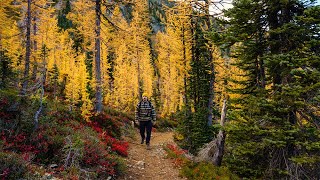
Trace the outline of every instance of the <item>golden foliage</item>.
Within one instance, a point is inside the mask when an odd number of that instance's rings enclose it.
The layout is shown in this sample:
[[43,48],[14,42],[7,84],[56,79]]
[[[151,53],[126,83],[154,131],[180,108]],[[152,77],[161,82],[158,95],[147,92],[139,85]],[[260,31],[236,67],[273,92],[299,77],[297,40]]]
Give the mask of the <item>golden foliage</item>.
[[158,57],[157,66],[159,70],[160,76],[160,92],[161,96],[160,98],[162,103],[161,110],[162,115],[168,115],[182,109],[185,103],[186,89],[186,81],[188,77],[188,72],[190,68],[190,62],[192,57],[191,52],[192,35],[191,32],[191,20],[188,14],[191,10],[190,4],[186,3],[181,3],[176,7],[177,8],[167,12],[167,24],[166,33],[159,32],[156,37],[156,48],[158,53]]

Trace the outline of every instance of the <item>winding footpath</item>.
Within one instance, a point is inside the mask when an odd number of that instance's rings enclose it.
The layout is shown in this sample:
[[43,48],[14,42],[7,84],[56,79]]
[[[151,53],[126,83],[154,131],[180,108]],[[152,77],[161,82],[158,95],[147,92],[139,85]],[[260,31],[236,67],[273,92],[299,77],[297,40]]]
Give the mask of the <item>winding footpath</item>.
[[128,180],[132,179],[137,180],[184,180],[186,179],[179,176],[179,171],[178,167],[175,167],[171,160],[166,158],[166,153],[163,146],[169,143],[173,143],[173,132],[152,132],[151,143],[151,150],[147,150],[145,144],[140,144],[140,138],[136,130],[134,141],[133,139],[126,139],[129,143],[129,153],[126,159],[128,168],[126,175],[125,175],[119,179],[124,180]]

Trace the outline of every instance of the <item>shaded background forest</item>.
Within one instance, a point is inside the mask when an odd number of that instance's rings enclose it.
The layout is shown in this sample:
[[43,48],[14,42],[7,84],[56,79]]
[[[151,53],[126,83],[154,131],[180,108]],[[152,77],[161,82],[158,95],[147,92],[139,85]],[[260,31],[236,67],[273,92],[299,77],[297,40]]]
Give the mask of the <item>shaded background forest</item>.
[[45,117],[48,101],[67,105],[69,111],[80,111],[83,118],[89,121],[94,111],[98,113],[108,108],[126,112],[133,111],[143,92],[148,93],[156,107],[159,117],[172,119],[178,125],[176,139],[182,147],[195,155],[204,144],[216,140],[220,156],[208,158],[216,165],[226,166],[240,177],[276,179],[281,178],[296,179],[319,179],[320,121],[319,103],[320,99],[320,7],[315,5],[313,1],[283,0],[236,0],[232,2],[233,7],[222,12],[223,7],[231,5],[229,1],[194,1],[138,0],[118,1],[56,0],[52,1],[42,0],[0,0],[0,77],[0,89],[3,97],[15,94],[22,99],[29,96],[33,101],[34,114],[28,114],[37,128],[39,122],[38,118]]

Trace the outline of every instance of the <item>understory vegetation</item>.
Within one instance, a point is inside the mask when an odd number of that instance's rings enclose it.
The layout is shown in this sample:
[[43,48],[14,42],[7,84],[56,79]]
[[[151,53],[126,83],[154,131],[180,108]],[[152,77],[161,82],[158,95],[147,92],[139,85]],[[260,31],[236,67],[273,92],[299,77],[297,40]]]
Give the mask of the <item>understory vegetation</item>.
[[[0,93],[0,112],[1,116],[0,127],[0,147],[2,150],[0,154],[0,170],[2,179],[17,179],[21,178],[32,179],[40,178],[48,174],[65,179],[75,179],[83,178],[106,179],[110,177],[114,178],[125,173],[126,165],[122,159],[128,155],[128,143],[120,139],[124,131],[130,131],[131,126],[128,117],[119,115],[115,116],[105,113],[97,115],[93,114],[90,120],[86,120],[82,117],[80,112],[74,111],[70,111],[62,104],[49,101],[45,103],[45,107],[42,115],[39,120],[39,127],[34,129],[33,119],[34,103],[38,100],[29,98],[22,99],[18,97],[16,92],[2,90]],[[16,110],[15,105],[20,102],[20,108]]]

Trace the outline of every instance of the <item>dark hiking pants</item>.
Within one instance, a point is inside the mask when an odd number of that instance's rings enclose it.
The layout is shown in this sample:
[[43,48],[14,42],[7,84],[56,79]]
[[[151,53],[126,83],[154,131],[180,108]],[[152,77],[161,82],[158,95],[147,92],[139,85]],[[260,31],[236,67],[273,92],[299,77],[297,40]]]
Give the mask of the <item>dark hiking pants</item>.
[[[139,124],[140,128],[140,134],[143,141],[145,139],[146,140],[146,144],[149,144],[150,142],[152,127],[152,122],[150,121],[141,121],[139,122],[140,126]],[[145,129],[147,134],[146,139],[145,137]]]

